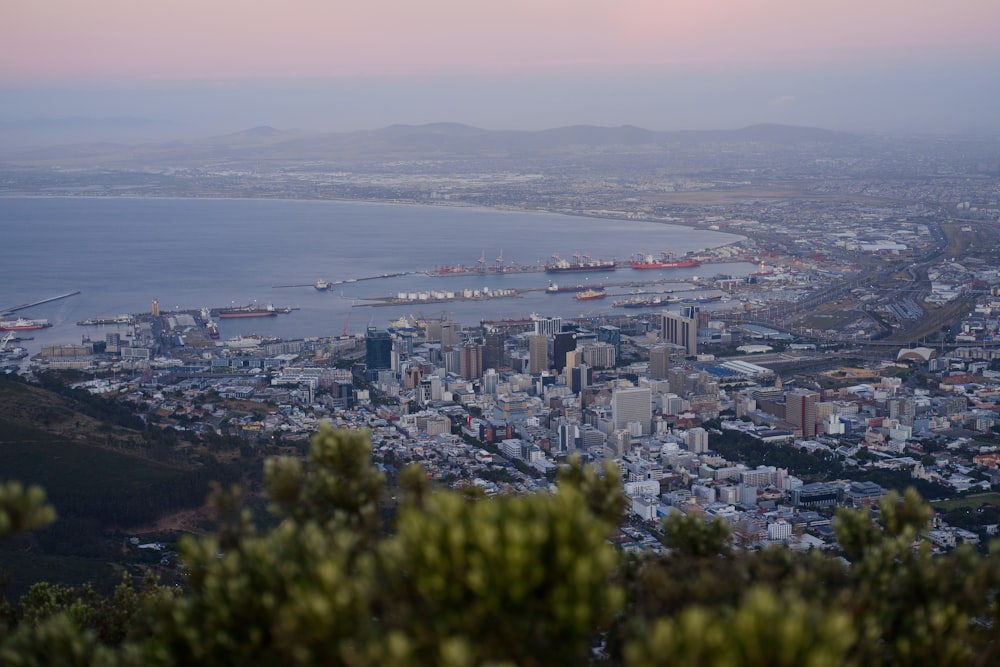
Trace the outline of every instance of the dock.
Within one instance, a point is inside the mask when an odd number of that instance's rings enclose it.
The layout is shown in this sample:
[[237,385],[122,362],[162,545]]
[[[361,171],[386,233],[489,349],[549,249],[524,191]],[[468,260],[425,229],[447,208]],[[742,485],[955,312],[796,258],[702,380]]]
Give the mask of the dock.
[[36,306],[48,303],[78,295],[82,292],[78,291],[74,291],[69,293],[63,294],[49,298],[30,303],[23,304],[13,307],[4,309],[0,309],[0,315],[8,315]]

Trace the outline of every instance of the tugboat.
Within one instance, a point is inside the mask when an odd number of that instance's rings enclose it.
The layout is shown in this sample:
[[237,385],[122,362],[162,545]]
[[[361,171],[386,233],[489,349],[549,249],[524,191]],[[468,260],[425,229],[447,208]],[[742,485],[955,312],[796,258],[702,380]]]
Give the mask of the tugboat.
[[594,289],[590,289],[577,293],[575,297],[578,300],[588,300],[605,298],[607,294],[604,287]]

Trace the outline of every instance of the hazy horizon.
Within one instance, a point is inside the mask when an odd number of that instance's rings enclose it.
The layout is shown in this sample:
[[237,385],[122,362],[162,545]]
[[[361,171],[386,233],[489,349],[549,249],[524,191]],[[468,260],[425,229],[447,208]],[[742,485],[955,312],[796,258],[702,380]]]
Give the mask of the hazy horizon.
[[499,6],[430,0],[417,6],[380,0],[362,6],[295,0],[280,5],[217,0],[209,5],[184,0],[158,7],[155,15],[126,0],[97,0],[87,3],[54,0],[44,3],[10,3],[0,10],[0,123],[49,118],[140,118],[161,121],[160,138],[227,133],[257,126],[336,132],[375,129],[394,124],[456,122],[492,130],[539,130],[578,124],[609,126],[633,125],[657,131],[733,129],[766,122],[860,133],[1000,134],[1000,41],[995,38],[1000,6],[992,0],[930,0],[917,6],[903,0],[847,1],[827,6],[793,0],[718,0],[714,3],[625,1],[617,4],[549,0],[539,6],[519,0]]

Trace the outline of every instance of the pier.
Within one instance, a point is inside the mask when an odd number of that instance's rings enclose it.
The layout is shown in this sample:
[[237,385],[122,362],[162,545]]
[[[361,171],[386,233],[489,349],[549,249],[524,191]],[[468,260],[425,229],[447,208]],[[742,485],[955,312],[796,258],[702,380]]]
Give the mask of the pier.
[[4,309],[0,309],[0,315],[8,315],[36,306],[52,302],[74,296],[80,294],[80,291],[74,291],[69,293],[63,294],[49,298],[30,303],[23,304],[13,307]]

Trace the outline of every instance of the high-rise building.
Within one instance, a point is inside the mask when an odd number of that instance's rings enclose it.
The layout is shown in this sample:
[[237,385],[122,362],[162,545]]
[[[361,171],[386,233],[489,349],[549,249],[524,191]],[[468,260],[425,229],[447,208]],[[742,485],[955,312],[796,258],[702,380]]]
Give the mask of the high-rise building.
[[460,374],[464,379],[473,380],[480,378],[483,373],[483,345],[477,344],[472,342],[468,342],[461,348],[460,355]]
[[562,318],[558,317],[548,317],[534,316],[535,335],[551,336],[556,334],[562,332]]
[[460,336],[459,334],[461,326],[449,320],[443,320],[441,323],[441,339],[442,347],[450,347],[458,345],[460,341]]
[[368,371],[387,369],[391,368],[392,364],[392,339],[390,335],[387,331],[380,331],[373,327],[369,327],[366,332],[366,366]]
[[606,343],[596,343],[583,348],[583,358],[584,362],[593,367],[603,369],[615,368],[616,359],[613,345]]
[[629,430],[629,424],[639,423],[642,435],[649,435],[651,429],[652,415],[652,393],[648,387],[616,388],[612,393],[611,402],[613,426],[614,430]]
[[817,411],[816,406],[819,401],[820,395],[812,391],[800,389],[786,393],[785,410],[785,420],[801,428],[803,437],[812,437],[816,435],[817,417]]
[[579,440],[579,425],[574,423],[563,423],[558,426],[558,431],[557,453],[565,453],[577,449],[577,444]]
[[898,419],[903,425],[912,426],[915,418],[916,406],[916,402],[914,398],[910,397],[898,397],[888,399],[889,415],[891,419]]
[[504,358],[505,342],[507,337],[505,333],[496,329],[490,329],[484,336],[483,362],[483,367],[487,369],[491,368],[498,369],[507,366]]
[[553,335],[553,352],[552,356],[553,362],[552,366],[560,372],[565,368],[567,353],[576,349],[576,334],[572,332],[560,332]]
[[461,371],[460,365],[461,363],[461,353],[459,349],[455,348],[443,348],[441,355],[444,367],[446,372],[451,374],[460,375]]
[[548,336],[544,335],[537,334],[529,336],[529,373],[536,374],[548,370]]
[[703,453],[708,451],[708,433],[704,428],[698,427],[687,430],[685,443],[690,451],[696,453]]
[[493,368],[488,368],[483,377],[483,394],[494,395],[497,393],[497,388],[500,381],[500,377]]
[[649,376],[652,379],[667,379],[669,367],[669,348],[665,346],[659,345],[650,349]]
[[687,355],[692,356],[697,354],[697,327],[696,320],[692,317],[685,317],[684,315],[665,311],[661,316],[661,337],[666,342],[683,347]]
[[593,378],[593,372],[589,365],[582,362],[570,369],[570,381],[569,383],[571,391],[575,394],[579,394],[583,389],[592,384]]
[[566,353],[565,364],[564,371],[567,385],[571,385],[572,381],[572,370],[583,362],[582,349],[575,349]]
[[440,320],[427,320],[425,328],[425,337],[428,342],[441,342],[442,338],[442,324]]
[[621,358],[621,329],[615,326],[605,325],[597,328],[597,341],[610,344],[615,348],[615,359]]

